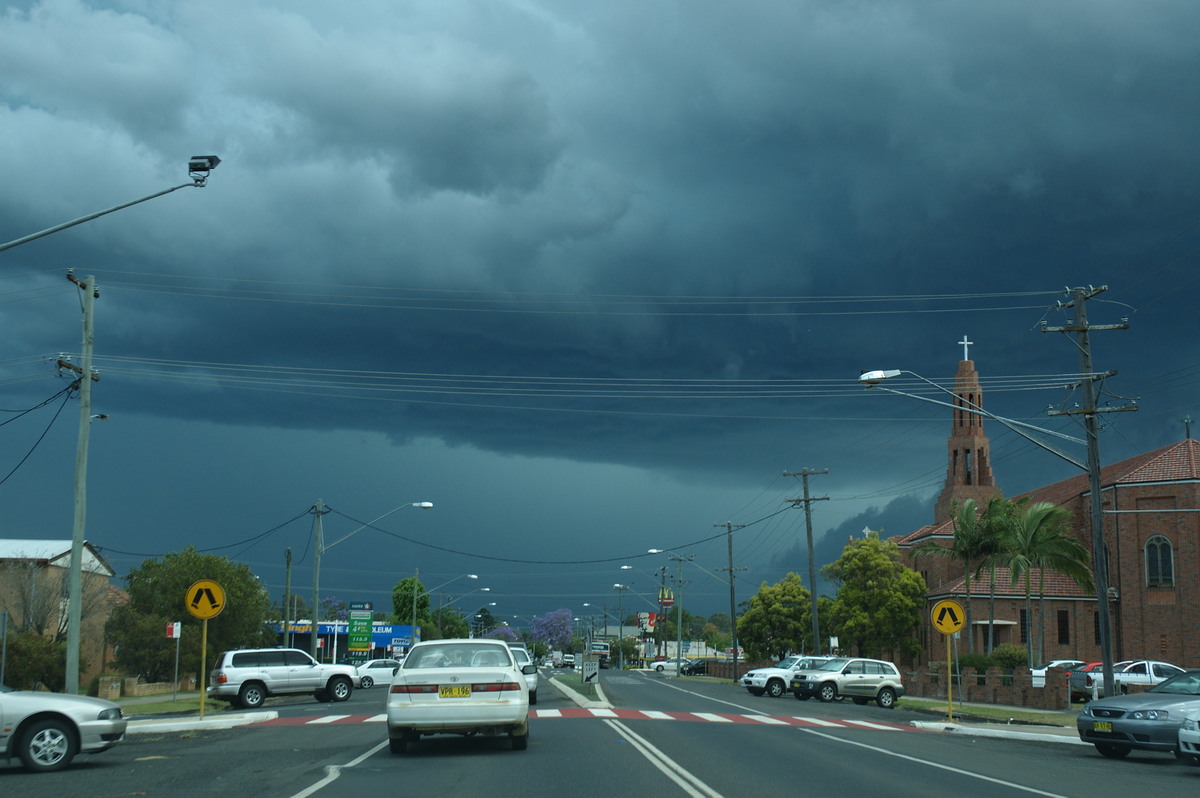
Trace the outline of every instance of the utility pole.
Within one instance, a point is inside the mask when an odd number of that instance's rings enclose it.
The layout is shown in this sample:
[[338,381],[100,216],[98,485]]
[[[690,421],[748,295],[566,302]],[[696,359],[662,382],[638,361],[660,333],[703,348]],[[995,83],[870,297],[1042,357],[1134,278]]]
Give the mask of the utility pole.
[[310,638],[310,654],[314,659],[318,659],[319,615],[319,578],[321,558],[323,547],[323,516],[326,512],[322,499],[318,499],[314,508],[316,517],[315,526],[315,552],[314,563],[312,619],[312,630]]
[[813,655],[822,655],[822,647],[819,629],[818,594],[816,576],[815,554],[811,512],[811,503],[815,501],[829,500],[829,496],[817,497],[810,497],[808,476],[813,475],[821,475],[828,474],[828,469],[814,470],[803,468],[800,473],[784,472],[784,476],[801,476],[803,491],[803,499],[786,499],[794,505],[804,504],[807,539],[807,549],[811,598],[811,619],[813,643]]
[[291,584],[292,562],[292,552],[289,546],[285,551],[286,574],[285,581],[285,591],[283,603],[284,618],[283,635],[283,640],[285,647],[291,647]]
[[71,555],[68,579],[68,605],[65,692],[74,695],[79,693],[79,682],[82,610],[82,565],[86,512],[86,481],[91,419],[91,406],[92,360],[94,345],[94,301],[99,295],[94,276],[87,276],[82,283],[69,272],[66,278],[82,289],[83,320],[81,358],[78,381],[80,404],[80,422],[75,465],[74,488],[74,514]]
[[735,569],[733,565],[733,549],[732,532],[736,529],[745,528],[744,524],[735,525],[728,521],[723,524],[717,524],[713,526],[726,528],[727,534],[727,546],[728,568],[716,570],[727,570],[729,587],[732,651],[733,661],[732,680],[736,686],[739,678],[738,669],[738,645],[735,588],[734,582],[735,576],[735,570],[746,570],[742,568]]
[[675,597],[675,606],[677,610],[677,647],[675,659],[676,663],[676,677],[681,676],[682,661],[681,663],[682,651],[683,619],[682,589],[684,582],[682,575],[682,565],[684,561],[692,561],[695,557],[679,555],[669,555],[668,560],[678,561],[677,589]]
[[1102,412],[1136,411],[1136,406],[1097,408],[1095,383],[1117,373],[1094,374],[1089,332],[1093,330],[1117,330],[1128,329],[1128,322],[1114,325],[1088,325],[1085,302],[1106,290],[1107,286],[1070,289],[1071,300],[1058,306],[1074,309],[1073,323],[1062,327],[1042,327],[1043,332],[1076,332],[1076,345],[1079,351],[1083,407],[1061,411],[1051,411],[1048,415],[1083,415],[1087,441],[1093,565],[1105,697],[1112,696],[1114,692],[1112,633],[1109,603],[1108,556],[1104,533],[1102,509],[1101,482],[1097,415]]

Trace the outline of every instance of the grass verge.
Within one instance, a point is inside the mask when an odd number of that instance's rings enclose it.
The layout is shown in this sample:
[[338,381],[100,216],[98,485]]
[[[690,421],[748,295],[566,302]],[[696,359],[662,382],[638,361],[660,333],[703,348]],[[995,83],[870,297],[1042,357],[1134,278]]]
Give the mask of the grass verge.
[[[125,716],[131,718],[177,714],[178,715],[199,714],[199,696],[193,693],[179,696],[176,700],[172,700],[169,696],[160,701],[148,702],[141,699],[117,701]],[[230,705],[224,702],[207,699],[205,706],[206,715],[224,712]]]
[[[1013,722],[1022,724],[1069,727],[1074,726],[1074,716],[1066,712],[1048,712],[973,704],[968,706],[960,706],[956,704],[954,708],[954,715],[956,719],[1003,723]],[[904,697],[897,704],[898,709],[939,715],[945,717],[947,710],[946,702]]]

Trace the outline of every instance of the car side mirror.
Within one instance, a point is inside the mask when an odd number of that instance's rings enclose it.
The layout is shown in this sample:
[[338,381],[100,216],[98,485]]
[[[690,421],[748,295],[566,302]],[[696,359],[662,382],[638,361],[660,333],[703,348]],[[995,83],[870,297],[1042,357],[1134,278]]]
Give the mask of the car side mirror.
[[533,674],[537,673],[537,667],[532,664],[528,664],[521,667],[521,669],[523,674]]

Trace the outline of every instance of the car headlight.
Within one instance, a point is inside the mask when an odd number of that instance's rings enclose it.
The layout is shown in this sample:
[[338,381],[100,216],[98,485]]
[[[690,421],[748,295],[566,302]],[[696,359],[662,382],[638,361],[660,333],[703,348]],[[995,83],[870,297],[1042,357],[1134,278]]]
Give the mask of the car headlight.
[[1081,716],[1086,716],[1090,717],[1093,715],[1092,711],[1092,707],[1089,703],[1089,705],[1085,705],[1081,712]]
[[1168,710],[1140,710],[1132,713],[1131,716],[1134,719],[1156,721],[1167,720],[1169,716]]
[[118,720],[122,717],[122,713],[120,707],[112,707],[114,708],[103,709],[97,716],[99,720]]
[[1183,729],[1190,731],[1196,731],[1200,730],[1200,725],[1196,718],[1185,718],[1183,725]]

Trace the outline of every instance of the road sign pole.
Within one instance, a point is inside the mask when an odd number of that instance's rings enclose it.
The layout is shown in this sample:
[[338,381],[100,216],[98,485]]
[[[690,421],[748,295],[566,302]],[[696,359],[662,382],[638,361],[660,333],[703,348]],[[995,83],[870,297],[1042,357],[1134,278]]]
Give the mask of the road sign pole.
[[952,708],[953,704],[952,693],[953,678],[951,651],[951,634],[944,635],[946,642],[947,670],[947,703],[948,721],[953,723],[953,713]]
[[201,668],[198,686],[200,695],[199,714],[200,719],[203,720],[205,710],[206,694],[206,683],[207,679],[206,670],[206,660],[207,640],[208,618],[203,618],[202,623],[201,662]]

